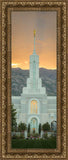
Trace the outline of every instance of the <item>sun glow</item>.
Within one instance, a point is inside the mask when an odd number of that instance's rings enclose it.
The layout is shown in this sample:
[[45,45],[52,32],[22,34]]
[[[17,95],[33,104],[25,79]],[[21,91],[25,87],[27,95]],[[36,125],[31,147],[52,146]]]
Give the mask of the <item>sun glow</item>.
[[10,65],[13,67],[11,68],[16,68],[20,66],[19,64],[14,63]]
[[25,61],[22,63],[12,63],[11,66],[13,68],[18,68],[25,69],[29,69],[28,62],[29,61]]

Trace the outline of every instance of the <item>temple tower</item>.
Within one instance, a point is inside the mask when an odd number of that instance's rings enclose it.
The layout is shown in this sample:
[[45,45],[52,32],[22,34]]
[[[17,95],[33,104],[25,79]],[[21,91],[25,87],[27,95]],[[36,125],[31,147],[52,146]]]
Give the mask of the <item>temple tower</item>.
[[24,87],[23,90],[23,94],[29,94],[27,93],[32,94],[41,94],[39,93],[44,94],[46,94],[46,88],[42,87],[42,82],[40,77],[39,79],[39,57],[36,53],[35,46],[36,32],[35,30],[34,33],[34,46],[33,53],[34,54],[30,55],[30,65],[29,78],[27,80],[27,87]]

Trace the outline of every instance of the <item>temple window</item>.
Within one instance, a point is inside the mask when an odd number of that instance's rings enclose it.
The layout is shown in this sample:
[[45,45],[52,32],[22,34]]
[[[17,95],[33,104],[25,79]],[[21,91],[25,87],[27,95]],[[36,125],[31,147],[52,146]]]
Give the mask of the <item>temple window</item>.
[[31,108],[30,113],[33,114],[37,114],[38,113],[38,109],[37,102],[36,100],[32,100],[31,103]]

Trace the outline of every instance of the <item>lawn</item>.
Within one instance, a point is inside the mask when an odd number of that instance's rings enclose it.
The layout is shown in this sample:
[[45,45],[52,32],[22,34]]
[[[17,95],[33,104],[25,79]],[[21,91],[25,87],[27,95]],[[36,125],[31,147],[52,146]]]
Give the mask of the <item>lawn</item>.
[[18,139],[12,139],[12,148],[18,148],[22,149],[23,148],[50,148],[48,149],[53,148],[51,149],[56,148],[56,138],[54,137],[50,137],[52,138],[42,139],[20,139],[22,138]]

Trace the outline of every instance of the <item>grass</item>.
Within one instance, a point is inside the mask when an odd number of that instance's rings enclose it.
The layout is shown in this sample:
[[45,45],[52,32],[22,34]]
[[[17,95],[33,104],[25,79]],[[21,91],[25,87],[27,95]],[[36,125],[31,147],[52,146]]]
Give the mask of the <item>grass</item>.
[[26,148],[47,148],[51,149],[56,148],[56,138],[54,137],[50,137],[52,138],[42,139],[20,139],[22,138],[18,139],[12,139],[12,148],[21,148],[19,149]]

